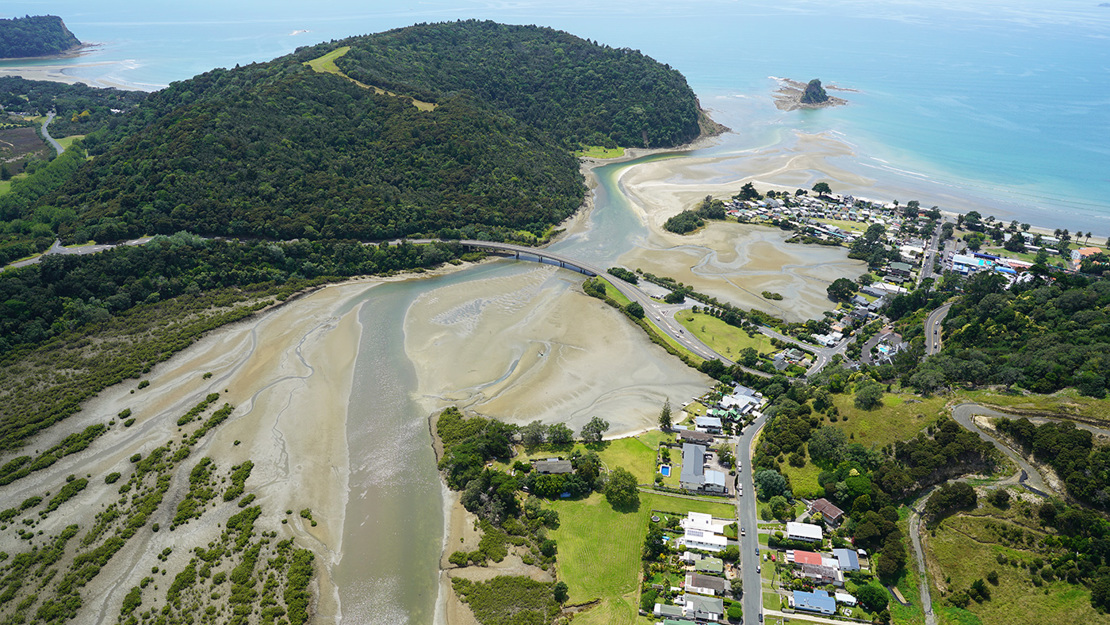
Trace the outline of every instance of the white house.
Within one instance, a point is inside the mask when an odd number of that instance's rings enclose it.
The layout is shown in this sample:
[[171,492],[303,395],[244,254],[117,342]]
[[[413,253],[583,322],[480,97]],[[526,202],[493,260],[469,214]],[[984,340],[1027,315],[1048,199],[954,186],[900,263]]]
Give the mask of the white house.
[[812,524],[792,522],[786,523],[786,530],[787,538],[791,540],[797,540],[809,542],[821,542],[823,538],[822,527]]
[[691,548],[714,552],[723,551],[727,546],[727,539],[725,536],[700,530],[689,529],[685,531],[682,542],[687,548]]

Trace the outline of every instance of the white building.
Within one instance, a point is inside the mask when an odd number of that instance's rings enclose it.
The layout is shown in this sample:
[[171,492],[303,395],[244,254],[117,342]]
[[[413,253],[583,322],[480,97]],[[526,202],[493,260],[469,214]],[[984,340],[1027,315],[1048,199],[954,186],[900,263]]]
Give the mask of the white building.
[[809,542],[821,542],[823,539],[822,527],[812,524],[792,522],[787,522],[786,527],[787,538],[791,540],[797,540]]

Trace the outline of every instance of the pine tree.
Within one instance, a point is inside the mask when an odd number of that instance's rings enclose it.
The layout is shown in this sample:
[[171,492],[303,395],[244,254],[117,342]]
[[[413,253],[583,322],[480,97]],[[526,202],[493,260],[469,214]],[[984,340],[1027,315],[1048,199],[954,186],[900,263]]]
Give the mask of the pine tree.
[[670,402],[669,404],[669,397],[664,404],[659,419],[660,429],[665,432],[670,431],[672,427],[671,412]]

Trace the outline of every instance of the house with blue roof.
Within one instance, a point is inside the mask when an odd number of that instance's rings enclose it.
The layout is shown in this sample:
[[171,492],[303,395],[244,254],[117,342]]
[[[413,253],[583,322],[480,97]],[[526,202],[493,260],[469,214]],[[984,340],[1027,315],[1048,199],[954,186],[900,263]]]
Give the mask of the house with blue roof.
[[835,599],[826,592],[821,590],[810,592],[795,590],[793,593],[792,601],[794,609],[826,615],[831,615],[836,613],[836,604]]

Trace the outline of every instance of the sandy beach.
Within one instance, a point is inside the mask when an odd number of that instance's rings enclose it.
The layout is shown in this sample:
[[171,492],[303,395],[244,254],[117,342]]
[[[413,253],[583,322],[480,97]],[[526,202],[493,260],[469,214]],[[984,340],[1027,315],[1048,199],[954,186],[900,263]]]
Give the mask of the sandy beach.
[[[812,136],[800,141],[795,151],[781,152],[769,149],[741,160],[734,156],[661,159],[634,165],[620,172],[619,185],[650,232],[619,260],[624,266],[674,278],[701,291],[744,307],[757,308],[793,322],[817,317],[836,306],[827,298],[826,287],[838,277],[856,278],[867,270],[864,262],[848,259],[846,248],[785,244],[792,233],[774,228],[713,221],[696,233],[681,236],[662,229],[667,218],[694,206],[706,196],[731,197],[744,183],[755,180],[761,189],[769,188],[765,180],[776,180],[779,188],[787,188],[787,183],[801,185],[818,170],[862,186],[873,182],[829,163],[830,159],[849,154],[847,146],[823,137]],[[783,294],[781,302],[762,298],[763,290]]]
[[92,79],[75,76],[67,72],[75,69],[113,66],[119,63],[112,61],[108,61],[73,63],[50,63],[51,59],[42,59],[40,63],[29,64],[26,60],[0,60],[0,76],[18,76],[28,80],[50,81],[71,84],[82,83],[92,87],[107,88],[115,88],[123,90],[136,90],[135,86],[119,82],[102,79]]

